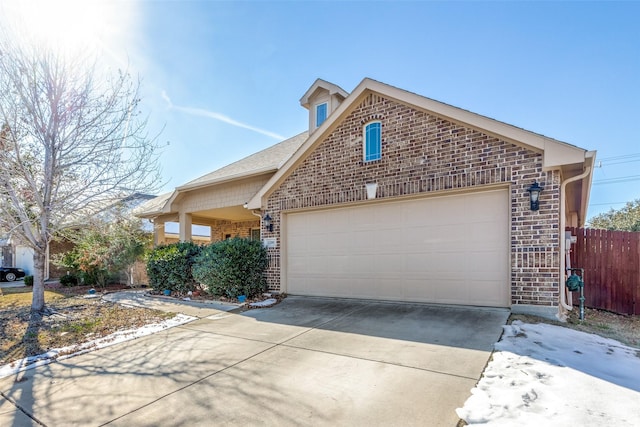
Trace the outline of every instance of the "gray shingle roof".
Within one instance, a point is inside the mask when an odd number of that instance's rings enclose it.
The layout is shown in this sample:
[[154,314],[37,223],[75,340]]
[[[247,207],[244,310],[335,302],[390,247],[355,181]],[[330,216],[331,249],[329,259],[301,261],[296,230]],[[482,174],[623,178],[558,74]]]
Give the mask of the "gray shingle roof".
[[172,192],[168,192],[158,196],[152,199],[142,203],[133,210],[134,215],[141,216],[146,216],[157,213],[161,212],[166,203],[174,193],[173,190]]
[[167,202],[178,192],[252,175],[259,173],[278,170],[308,138],[308,133],[306,131],[297,135],[251,155],[191,181],[179,187],[177,187],[175,191],[166,193],[145,202],[138,206],[134,211],[137,216],[144,217],[148,217],[162,212]]
[[308,132],[304,132],[251,155],[191,181],[177,188],[177,190],[185,190],[194,187],[198,187],[245,176],[251,175],[262,172],[275,171],[281,167],[291,156],[308,138]]

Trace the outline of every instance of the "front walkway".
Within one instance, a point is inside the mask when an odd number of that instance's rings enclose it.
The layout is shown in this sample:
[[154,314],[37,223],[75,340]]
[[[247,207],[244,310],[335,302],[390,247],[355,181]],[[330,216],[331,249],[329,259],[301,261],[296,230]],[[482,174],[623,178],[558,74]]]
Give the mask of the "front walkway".
[[205,302],[182,300],[171,298],[148,296],[146,290],[131,290],[126,291],[110,293],[103,296],[105,300],[119,303],[126,306],[140,307],[159,310],[167,312],[180,313],[199,318],[203,318],[224,312],[228,312],[239,309],[243,306],[239,304],[225,303],[217,301],[209,301]]

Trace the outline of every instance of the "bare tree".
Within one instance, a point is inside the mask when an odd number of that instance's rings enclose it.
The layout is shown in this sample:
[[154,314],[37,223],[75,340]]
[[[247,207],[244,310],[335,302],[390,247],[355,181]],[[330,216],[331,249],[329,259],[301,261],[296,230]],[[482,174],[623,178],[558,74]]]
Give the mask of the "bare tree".
[[146,132],[146,119],[140,114],[138,93],[140,82],[124,72],[110,73],[99,71],[94,60],[87,66],[87,60],[61,55],[44,47],[25,46],[0,33],[0,230],[8,231],[34,250],[34,279],[32,311],[42,311],[44,307],[44,276],[47,246],[55,235],[78,224],[118,200],[137,192],[154,192],[160,184],[158,154],[155,138],[149,138]]

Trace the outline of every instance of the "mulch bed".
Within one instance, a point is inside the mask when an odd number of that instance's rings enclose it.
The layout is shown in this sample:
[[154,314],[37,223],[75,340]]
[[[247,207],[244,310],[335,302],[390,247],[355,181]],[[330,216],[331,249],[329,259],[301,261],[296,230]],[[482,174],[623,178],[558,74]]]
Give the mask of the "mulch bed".
[[[195,291],[190,294],[182,292],[172,292],[170,296],[165,296],[162,291],[157,291],[152,289],[148,289],[148,293],[150,296],[161,297],[170,300],[182,301],[187,297],[189,301],[200,302],[206,302],[215,301],[234,304],[241,304],[237,298],[227,298],[229,297],[211,295],[205,291]],[[271,296],[258,295],[254,297],[246,299],[243,308],[249,309],[268,308],[276,305],[286,298],[286,294],[266,292],[267,294],[271,294]],[[251,307],[249,304],[263,301],[270,298],[276,299],[276,303],[267,307]]]

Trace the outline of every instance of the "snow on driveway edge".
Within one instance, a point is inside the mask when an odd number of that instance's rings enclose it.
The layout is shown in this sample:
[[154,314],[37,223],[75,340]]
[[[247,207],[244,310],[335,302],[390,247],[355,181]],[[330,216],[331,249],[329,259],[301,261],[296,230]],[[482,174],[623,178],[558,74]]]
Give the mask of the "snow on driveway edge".
[[58,360],[62,360],[120,343],[139,338],[190,322],[197,319],[196,317],[179,314],[172,318],[161,322],[143,326],[140,328],[121,331],[116,332],[107,336],[83,343],[55,349],[52,349],[45,353],[38,355],[20,359],[0,367],[0,379],[13,375],[23,371],[48,364]]

